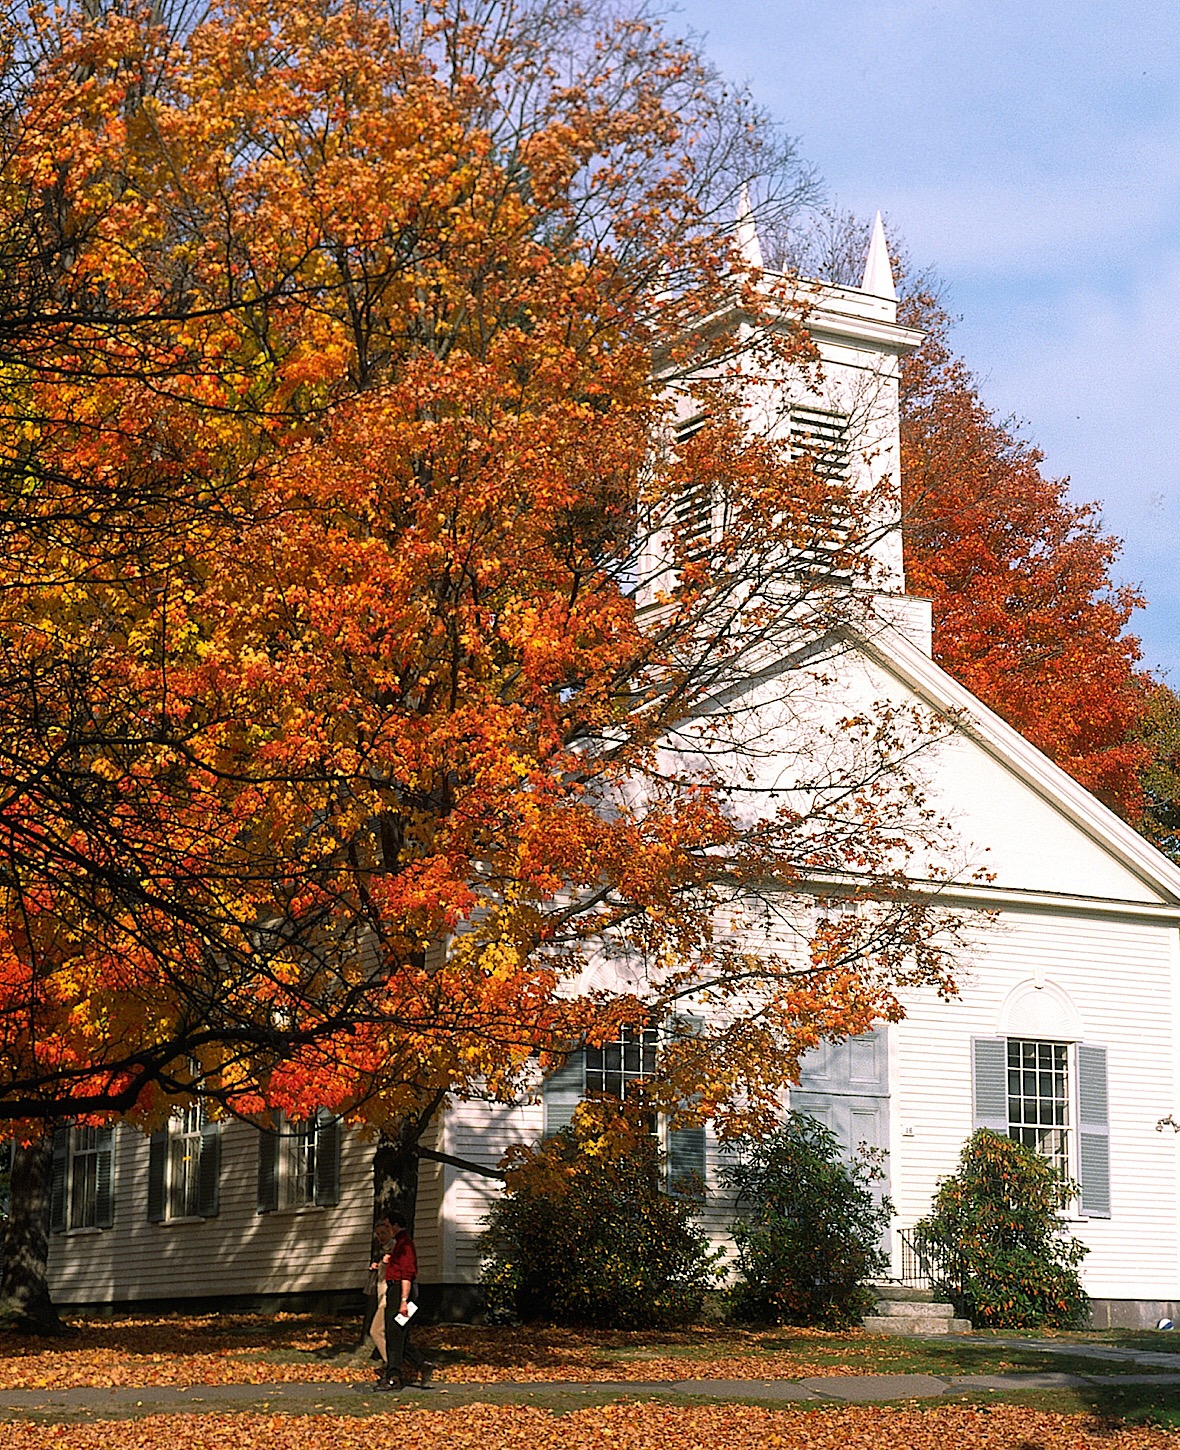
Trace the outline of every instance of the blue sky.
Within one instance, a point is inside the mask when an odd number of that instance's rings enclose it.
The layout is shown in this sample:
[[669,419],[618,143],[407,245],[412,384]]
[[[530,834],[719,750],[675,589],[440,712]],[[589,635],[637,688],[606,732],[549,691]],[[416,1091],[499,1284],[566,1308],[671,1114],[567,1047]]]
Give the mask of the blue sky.
[[1147,662],[1180,690],[1180,203],[1180,5],[1152,0],[1025,0],[679,0],[680,22],[706,37],[705,49],[726,75],[741,81],[799,138],[801,153],[819,167],[835,202],[865,215],[880,207],[919,266],[932,264],[946,282],[950,309],[962,317],[955,338],[994,410],[1020,417],[1054,474],[1069,475],[1075,498],[1101,501],[1105,526],[1125,541],[1119,576],[1142,586],[1150,603],[1135,619]]

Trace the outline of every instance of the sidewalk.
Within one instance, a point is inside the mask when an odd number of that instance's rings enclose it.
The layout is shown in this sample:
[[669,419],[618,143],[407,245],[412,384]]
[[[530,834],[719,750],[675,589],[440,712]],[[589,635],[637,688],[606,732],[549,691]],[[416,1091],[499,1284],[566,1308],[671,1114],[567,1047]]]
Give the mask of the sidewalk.
[[[363,1415],[386,1412],[399,1405],[442,1410],[475,1403],[544,1405],[554,1400],[592,1403],[623,1398],[690,1399],[774,1403],[853,1404],[896,1400],[935,1399],[977,1390],[1010,1391],[1132,1385],[1180,1386],[1178,1357],[1130,1350],[1114,1352],[1095,1346],[1091,1358],[1174,1368],[1175,1373],[1076,1374],[1051,1371],[947,1376],[924,1374],[879,1374],[775,1380],[728,1380],[688,1379],[672,1382],[550,1382],[437,1384],[426,1390],[409,1388],[399,1395],[373,1392],[370,1378],[351,1385],[334,1382],[249,1385],[0,1391],[0,1421],[66,1422],[134,1418],[157,1414],[258,1412],[303,1415]],[[1046,1353],[1078,1354],[1079,1346],[1037,1342]],[[1029,1341],[1012,1341],[1028,1347]]]

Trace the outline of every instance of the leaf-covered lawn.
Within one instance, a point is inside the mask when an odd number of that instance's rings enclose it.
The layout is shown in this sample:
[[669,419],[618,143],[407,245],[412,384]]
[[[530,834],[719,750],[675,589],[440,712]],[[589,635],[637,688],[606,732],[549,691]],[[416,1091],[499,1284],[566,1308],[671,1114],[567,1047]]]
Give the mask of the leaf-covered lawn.
[[419,1450],[428,1444],[454,1450],[566,1450],[579,1446],[607,1447],[611,1450],[770,1450],[985,1450],[1170,1450],[1177,1442],[1168,1432],[1138,1427],[1116,1427],[1087,1415],[1060,1415],[1006,1405],[992,1407],[942,1406],[927,1410],[880,1407],[818,1410],[802,1414],[744,1406],[673,1406],[647,1403],[608,1405],[560,1415],[532,1407],[475,1405],[452,1411],[403,1410],[368,1418],[264,1415],[154,1416],[139,1420],[69,1425],[0,1424],[0,1450],[141,1450],[181,1446],[186,1450],[369,1450]]
[[358,1361],[348,1353],[356,1343],[357,1325],[310,1315],[213,1315],[188,1318],[131,1317],[80,1321],[75,1336],[54,1341],[0,1333],[0,1389],[251,1383],[358,1379]]
[[[51,1341],[0,1334],[0,1388],[55,1388],[364,1380],[374,1371],[367,1353],[355,1351],[359,1323],[306,1315],[85,1319],[73,1338]],[[462,1325],[420,1328],[414,1340],[437,1361],[440,1382],[664,1381],[691,1378],[783,1378],[870,1372],[879,1358],[869,1337],[780,1330],[760,1334],[708,1326],[656,1337],[648,1333],[492,1328]]]
[[[924,1372],[942,1375],[1048,1369],[1089,1373],[1128,1368],[994,1344],[983,1338],[918,1341],[867,1335],[856,1330],[837,1333],[788,1329],[752,1331],[711,1324],[675,1332],[590,1332],[539,1327],[515,1328],[451,1325],[419,1327],[414,1339],[436,1363],[439,1383],[663,1382],[690,1379],[784,1379],[855,1374]],[[257,1384],[280,1382],[363,1382],[376,1372],[368,1351],[356,1348],[360,1322],[305,1314],[98,1318],[80,1321],[77,1335],[57,1342],[0,1334],[0,1389],[181,1385]]]
[[759,1333],[709,1325],[656,1336],[650,1332],[592,1332],[546,1328],[488,1328],[462,1325],[425,1330],[419,1340],[439,1357],[441,1378],[457,1383],[516,1381],[645,1382],[689,1379],[794,1378],[811,1375],[844,1375],[872,1371],[873,1342],[865,1335],[776,1330]]

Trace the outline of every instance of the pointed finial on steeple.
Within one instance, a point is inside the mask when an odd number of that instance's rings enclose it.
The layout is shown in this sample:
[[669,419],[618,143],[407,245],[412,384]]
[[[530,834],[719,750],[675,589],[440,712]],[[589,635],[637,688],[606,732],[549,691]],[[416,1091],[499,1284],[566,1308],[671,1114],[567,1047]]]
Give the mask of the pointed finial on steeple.
[[739,206],[734,235],[736,249],[749,268],[761,271],[765,268],[747,185],[744,182],[741,188]]
[[877,211],[873,228],[862,282],[860,290],[878,297],[895,300],[897,296],[881,213]]

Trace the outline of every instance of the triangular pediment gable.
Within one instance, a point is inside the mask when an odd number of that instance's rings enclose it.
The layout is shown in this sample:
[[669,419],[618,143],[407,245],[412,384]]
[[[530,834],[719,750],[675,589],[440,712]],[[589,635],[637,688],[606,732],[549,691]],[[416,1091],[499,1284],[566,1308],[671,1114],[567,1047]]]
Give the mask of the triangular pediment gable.
[[956,722],[953,734],[937,747],[930,778],[932,803],[953,819],[965,844],[978,853],[979,864],[994,875],[994,890],[1150,904],[1180,912],[1180,869],[894,628],[885,627],[857,643],[868,673],[882,675],[936,712]]

